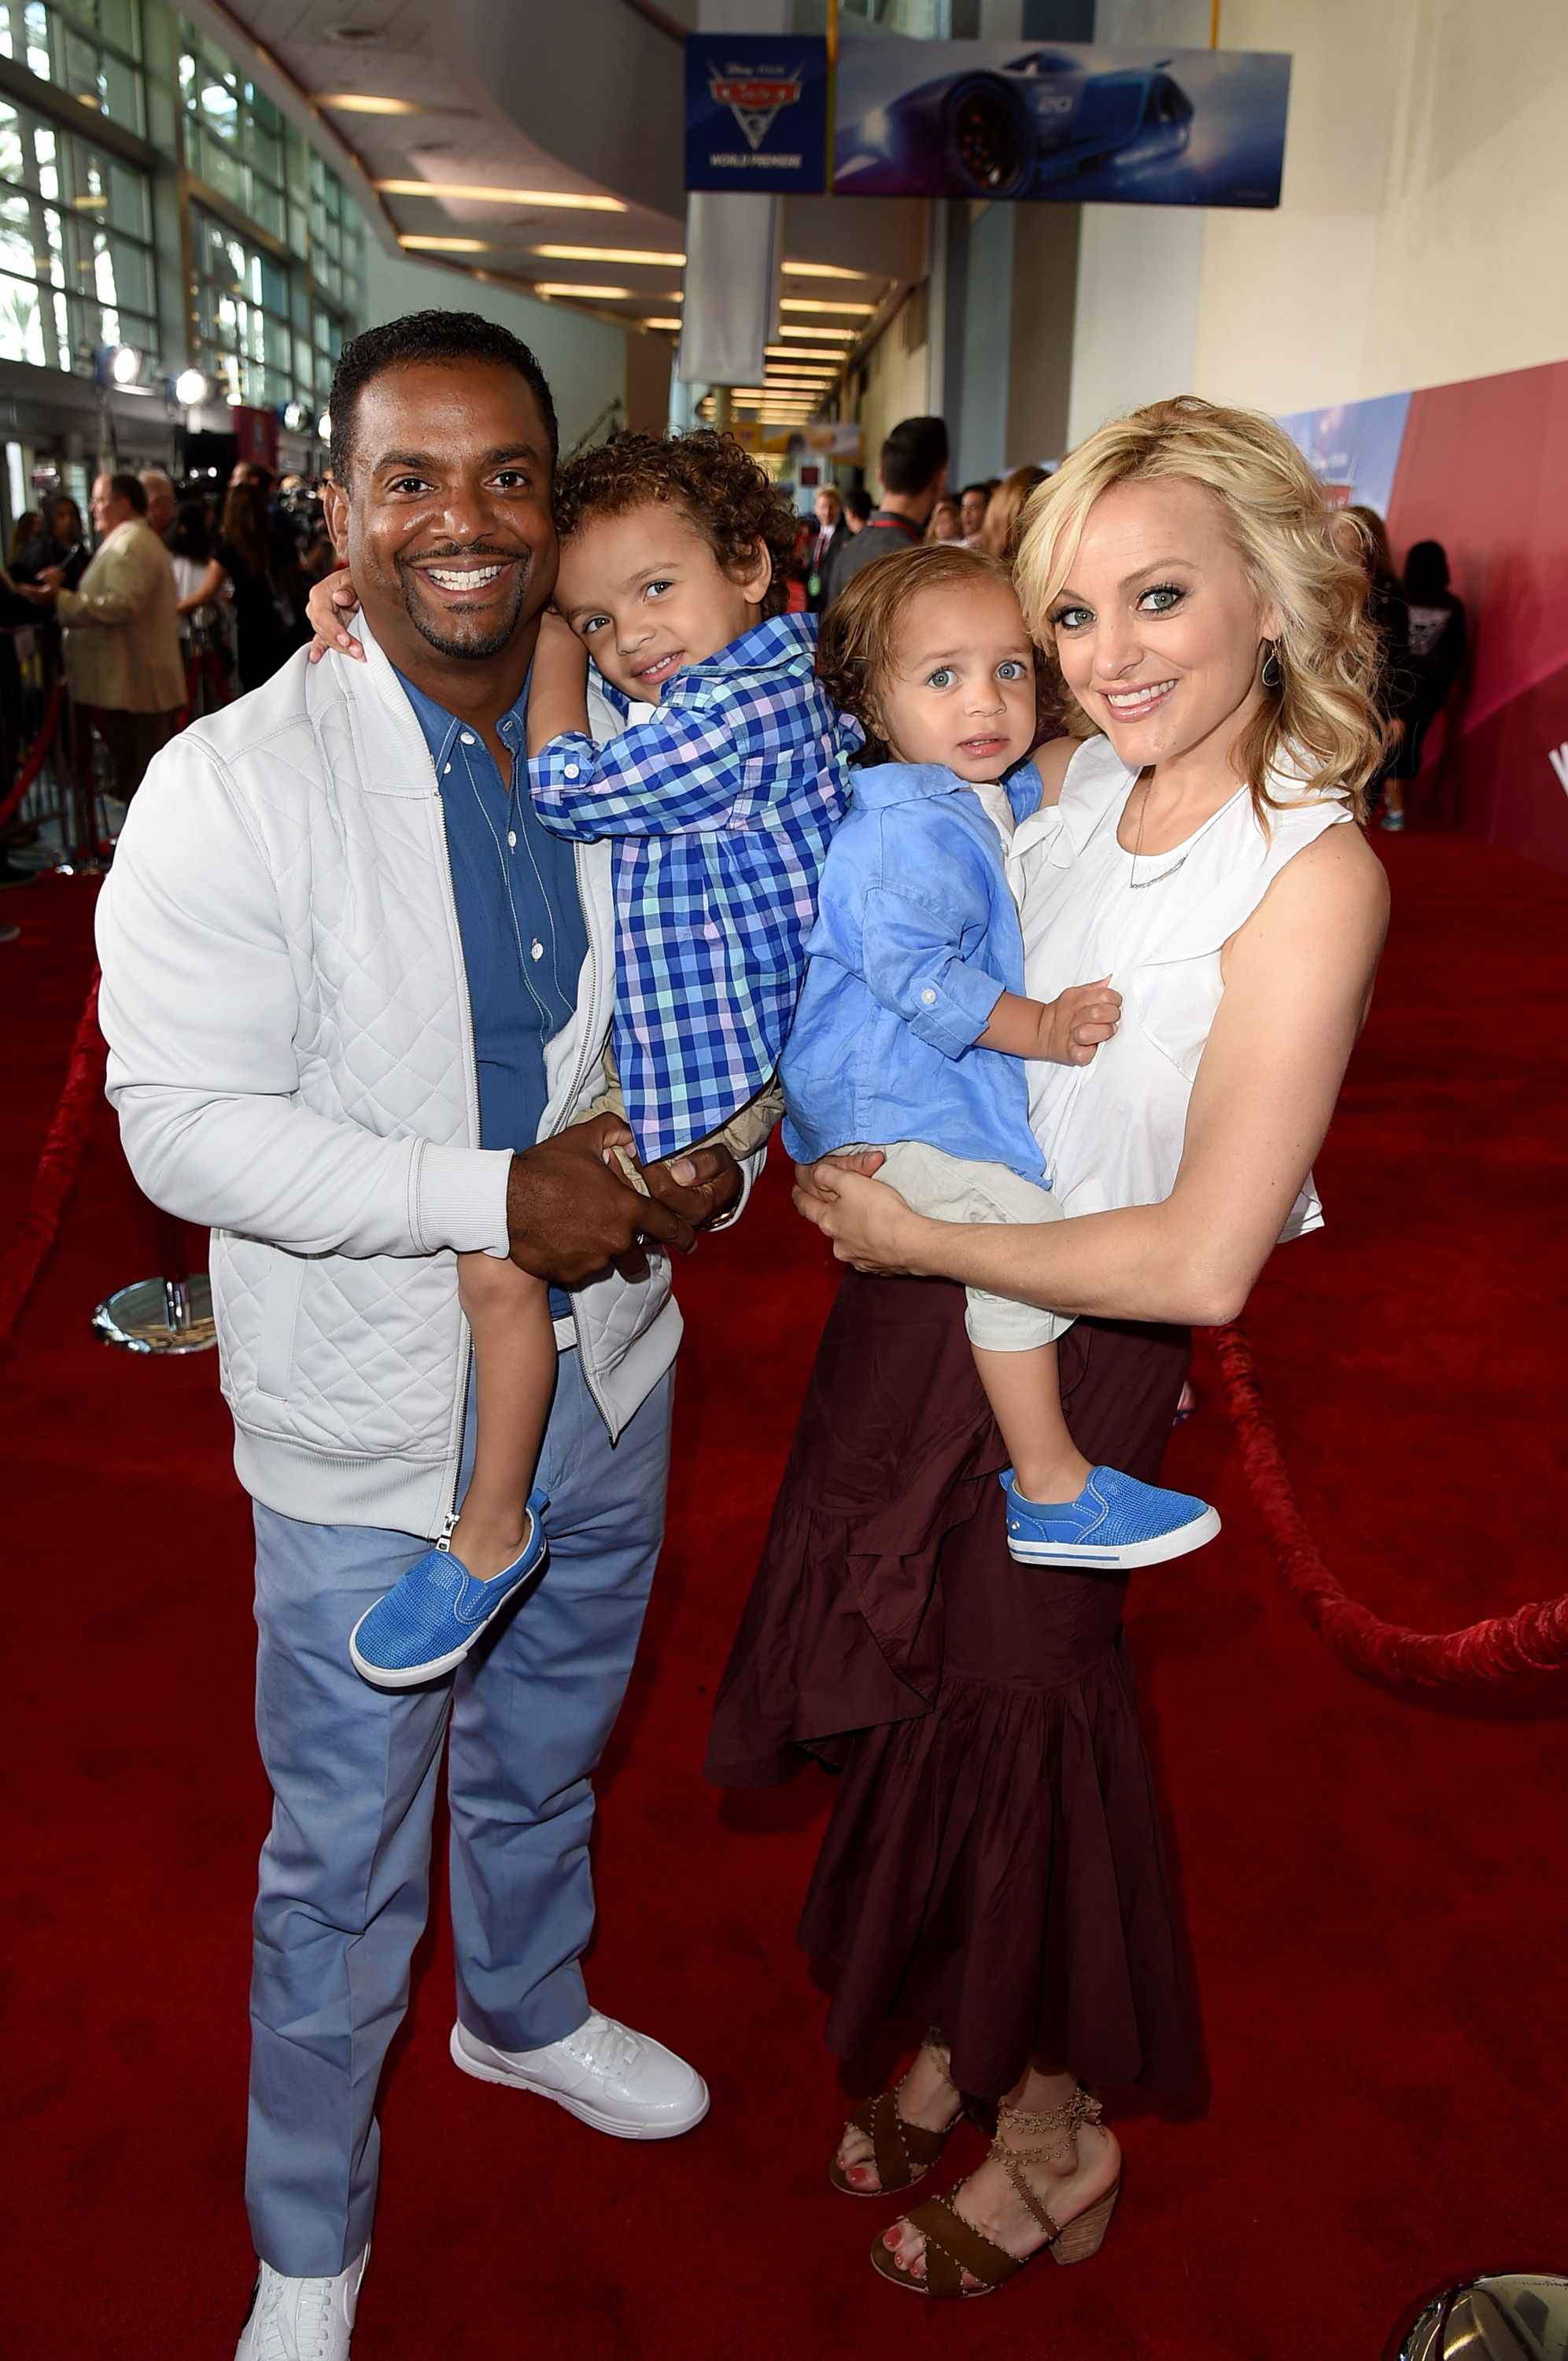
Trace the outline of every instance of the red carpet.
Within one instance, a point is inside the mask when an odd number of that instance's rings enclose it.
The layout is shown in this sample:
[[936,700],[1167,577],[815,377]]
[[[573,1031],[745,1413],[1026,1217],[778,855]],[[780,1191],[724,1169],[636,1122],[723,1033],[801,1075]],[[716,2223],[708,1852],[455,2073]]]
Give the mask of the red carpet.
[[[1044,2263],[979,2313],[920,2311],[873,2279],[864,2251],[891,2209],[832,2196],[825,2164],[846,2101],[818,2038],[825,2004],[791,1933],[828,1789],[816,1771],[777,1796],[721,1800],[697,1776],[706,1719],[834,1275],[773,1175],[739,1235],[707,1246],[682,1279],[689,1317],[670,1541],[637,1677],[604,1772],[595,1998],[686,2049],[714,2083],[713,2115],[674,2147],[613,2146],[542,2105],[460,2080],[445,2058],[451,1985],[444,1927],[429,1940],[386,2101],[384,2195],[355,2350],[366,2360],[805,2361],[901,2349],[1120,2361],[1376,2361],[1405,2304],[1433,2282],[1479,2268],[1566,2267],[1563,1676],[1455,1694],[1388,1692],[1340,1668],[1281,1596],[1244,1491],[1212,1364],[1199,1357],[1202,1413],[1176,1437],[1169,1473],[1223,1505],[1222,1543],[1137,1587],[1132,1634],[1195,1965],[1208,2061],[1201,2088],[1174,2106],[1111,2094],[1128,2158],[1124,2201],[1098,2261],[1067,2275]],[[252,2273],[240,2194],[248,1905],[266,1802],[251,1741],[247,1533],[211,1358],[154,1367],[97,1345],[85,1324],[93,1302],[155,1258],[104,1113],[62,1229],[1,1371],[14,1543],[5,1721],[9,2107],[3,2348],[22,2361],[227,2361]],[[1562,1495],[1546,1430],[1560,1414],[1568,884],[1464,838],[1417,835],[1391,845],[1396,928],[1376,1011],[1321,1168],[1331,1227],[1275,1258],[1248,1322],[1304,1509],[1350,1589],[1398,1620],[1441,1627],[1563,1587]],[[49,882],[3,897],[26,936],[7,948],[5,1216],[24,1199],[88,977],[88,886]]]

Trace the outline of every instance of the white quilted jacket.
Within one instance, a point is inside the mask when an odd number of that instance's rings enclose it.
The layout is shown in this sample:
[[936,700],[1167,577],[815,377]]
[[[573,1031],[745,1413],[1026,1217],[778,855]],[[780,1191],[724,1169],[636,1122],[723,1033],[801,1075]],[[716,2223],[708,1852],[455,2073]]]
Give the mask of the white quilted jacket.
[[[360,618],[367,664],[294,657],[269,685],[180,734],[155,760],[128,815],[96,915],[110,1092],[133,1172],[157,1204],[213,1229],[211,1265],[225,1393],[236,1422],[236,1468],[252,1496],[292,1518],[437,1533],[453,1503],[464,1413],[468,1341],[455,1294],[455,1251],[506,1251],[507,1152],[481,1150],[470,1012],[438,787],[424,738],[394,673]],[[613,1437],[674,1358],[681,1325],[663,1256],[640,1284],[609,1275],[574,1293],[575,1323],[561,1323]],[[599,1089],[614,988],[609,847],[576,853],[589,940],[575,1018],[549,1047],[545,1137]]]

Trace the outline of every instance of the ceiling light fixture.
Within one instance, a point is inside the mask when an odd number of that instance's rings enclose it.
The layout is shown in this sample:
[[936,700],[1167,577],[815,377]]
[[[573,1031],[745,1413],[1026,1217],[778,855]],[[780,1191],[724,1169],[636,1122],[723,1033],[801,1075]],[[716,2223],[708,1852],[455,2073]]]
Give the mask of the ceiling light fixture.
[[673,317],[648,318],[641,323],[641,327],[648,330],[655,330],[672,332],[679,332],[683,326],[681,319]]
[[489,243],[474,238],[430,236],[399,233],[399,244],[405,248],[424,251],[477,253],[495,250]]
[[803,324],[792,321],[779,332],[783,335],[795,341],[808,340],[839,344],[850,344],[855,341],[859,332],[846,327]]
[[842,280],[855,280],[869,278],[872,274],[821,263],[786,260],[781,266],[785,276],[835,279]]
[[540,258],[553,260],[599,261],[608,263],[673,268],[683,268],[686,258],[683,252],[648,249],[628,249],[565,244],[548,244],[532,247],[532,252]]
[[[373,115],[401,116],[422,115],[432,111],[420,103],[399,98],[359,93],[315,93],[313,102],[317,106]],[[442,112],[467,111],[441,109]]]
[[610,301],[628,301],[633,291],[623,287],[585,284],[574,282],[551,282],[532,281],[532,291],[540,296],[567,299],[594,299]]
[[872,302],[854,302],[819,299],[785,297],[781,300],[780,310],[786,313],[804,312],[850,314],[864,318],[872,316],[877,307]]
[[403,179],[387,179],[373,183],[379,192],[392,195],[421,196],[454,201],[623,214],[629,207],[619,198],[601,195]]

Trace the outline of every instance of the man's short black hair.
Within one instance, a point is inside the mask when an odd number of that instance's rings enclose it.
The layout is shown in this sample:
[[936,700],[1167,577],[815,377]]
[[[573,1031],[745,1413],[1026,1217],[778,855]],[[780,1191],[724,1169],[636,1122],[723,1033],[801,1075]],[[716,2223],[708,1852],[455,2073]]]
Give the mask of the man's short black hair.
[[963,486],[959,498],[966,498],[971,493],[977,493],[984,500],[989,500],[992,487],[985,482],[975,482]]
[[131,471],[118,470],[109,475],[110,494],[114,500],[128,503],[138,516],[144,516],[148,513],[148,502],[147,491],[138,476]]
[[948,439],[945,422],[940,416],[921,416],[907,419],[895,425],[883,445],[879,463],[879,474],[884,489],[901,495],[917,495],[927,490],[948,460]]
[[558,453],[558,425],[552,394],[541,366],[531,349],[509,330],[476,313],[428,309],[369,329],[343,346],[335,366],[329,401],[332,468],[337,482],[346,488],[352,457],[358,399],[365,386],[387,369],[396,366],[477,361],[513,368],[527,383],[537,402],[548,434],[553,464]]
[[862,523],[872,514],[874,504],[870,495],[863,488],[856,487],[844,496],[844,503],[847,512],[853,515]]

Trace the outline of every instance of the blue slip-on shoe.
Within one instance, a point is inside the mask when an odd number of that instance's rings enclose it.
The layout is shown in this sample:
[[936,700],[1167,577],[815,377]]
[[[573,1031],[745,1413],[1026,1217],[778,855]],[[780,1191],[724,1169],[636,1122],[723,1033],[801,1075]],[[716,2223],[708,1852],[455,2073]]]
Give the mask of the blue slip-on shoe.
[[1011,1467],[999,1476],[1005,1496],[1008,1548],[1014,1559],[1027,1565],[1072,1565],[1120,1571],[1168,1561],[1203,1546],[1222,1530],[1218,1510],[1200,1499],[1146,1484],[1112,1468],[1096,1466],[1075,1501],[1047,1505],[1028,1500],[1017,1491]]
[[515,1562],[488,1582],[476,1578],[447,1546],[434,1545],[357,1621],[349,1640],[354,1666],[370,1684],[388,1688],[410,1687],[444,1675],[461,1663],[506,1603],[543,1563],[547,1549],[542,1518],[548,1496],[536,1489],[528,1499],[529,1529],[525,1547]]

